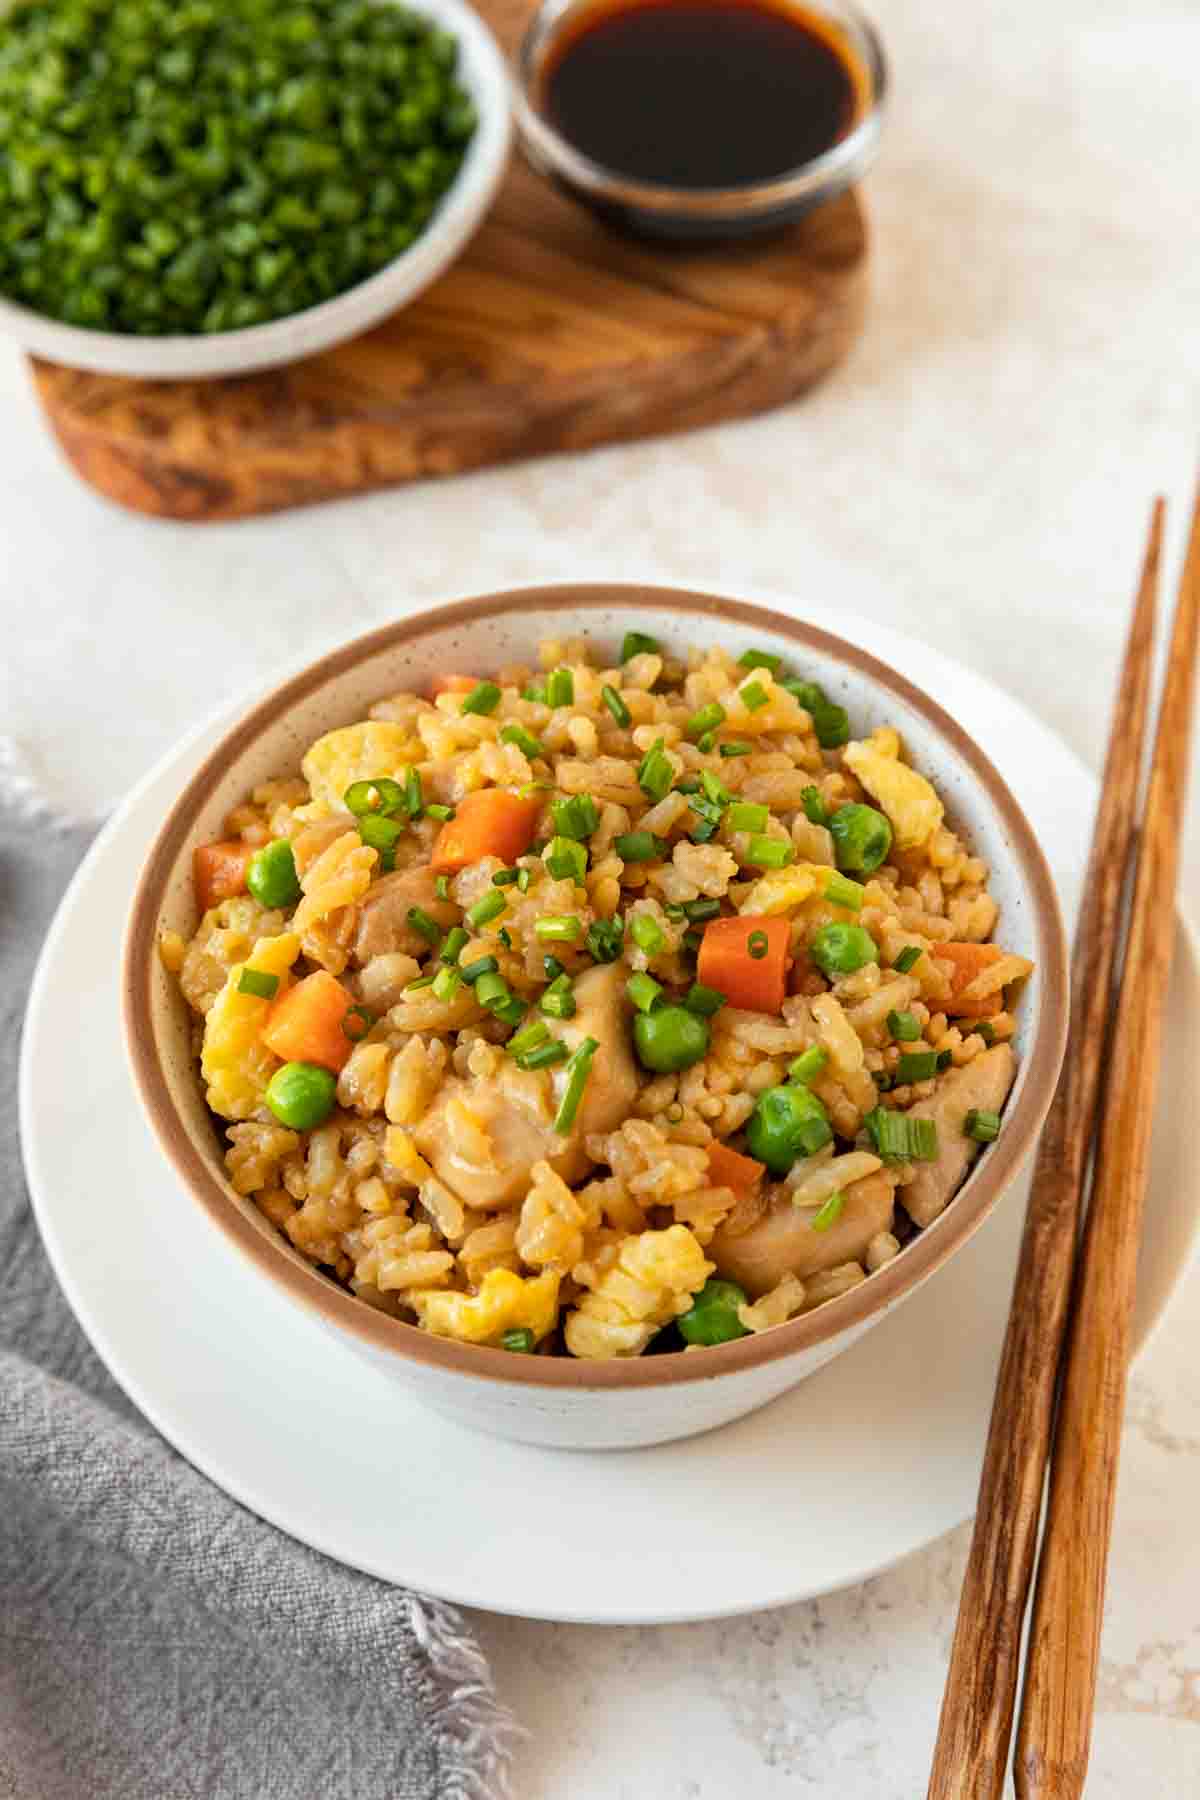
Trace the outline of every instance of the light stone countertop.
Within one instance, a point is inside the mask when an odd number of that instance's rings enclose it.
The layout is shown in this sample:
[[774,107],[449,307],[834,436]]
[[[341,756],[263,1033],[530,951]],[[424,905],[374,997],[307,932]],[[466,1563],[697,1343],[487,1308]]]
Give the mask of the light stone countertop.
[[[222,699],[334,635],[350,635],[419,602],[566,573],[649,576],[733,590],[753,586],[845,605],[938,646],[1018,694],[1097,766],[1150,496],[1159,487],[1174,500],[1173,554],[1197,449],[1200,263],[1195,217],[1200,165],[1195,96],[1200,26],[1195,0],[978,0],[969,10],[873,0],[893,62],[895,98],[880,165],[867,190],[875,236],[873,313],[849,365],[804,403],[771,416],[682,438],[524,466],[242,525],[198,528],[151,523],[100,503],[65,470],[41,425],[16,354],[0,347],[0,518],[3,522],[0,749],[67,809],[106,810],[169,743]],[[518,1800],[774,1800],[817,1792],[851,1800],[909,1800],[923,1792],[967,1538],[964,1529],[852,1592],[731,1623],[621,1631],[477,1618],[504,1693],[535,1732],[517,1781]],[[1121,1478],[1090,1794],[1099,1800],[1186,1800],[1200,1790],[1200,1271],[1193,1270],[1134,1378]],[[1188,893],[1200,882],[1200,780],[1189,807]],[[920,1445],[898,1479],[920,1480]],[[830,1506],[853,1505],[832,1474]]]

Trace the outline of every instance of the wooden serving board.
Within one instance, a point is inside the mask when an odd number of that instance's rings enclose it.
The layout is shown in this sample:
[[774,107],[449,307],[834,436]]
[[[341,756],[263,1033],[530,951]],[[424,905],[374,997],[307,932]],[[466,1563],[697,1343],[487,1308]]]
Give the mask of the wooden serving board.
[[[281,370],[206,382],[152,382],[91,374],[32,359],[36,389],[63,451],[82,478],[108,497],[147,514],[197,521],[229,519],[527,457],[685,429],[774,407],[797,396],[842,360],[859,332],[865,303],[866,231],[858,198],[849,192],[781,235],[733,245],[677,249],[637,244],[607,230],[514,158],[493,210],[458,262],[416,301],[361,337]],[[479,0],[479,8],[510,51],[527,19],[528,0]]]

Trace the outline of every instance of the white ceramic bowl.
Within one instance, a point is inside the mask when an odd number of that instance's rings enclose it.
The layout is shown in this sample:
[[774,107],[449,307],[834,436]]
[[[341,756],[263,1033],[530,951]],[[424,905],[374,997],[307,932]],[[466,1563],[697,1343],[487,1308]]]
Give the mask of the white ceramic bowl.
[[443,272],[468,242],[491,202],[505,170],[511,137],[511,90],[505,61],[491,31],[465,0],[404,0],[405,4],[452,34],[459,41],[459,78],[474,101],[479,120],[459,173],[416,242],[379,272],[333,298],[295,314],[257,326],[215,334],[150,337],[85,329],[60,323],[0,295],[0,329],[35,354],[75,369],[147,379],[191,379],[235,375],[293,362],[357,335],[411,301]]
[[[714,596],[653,587],[573,584],[480,597],[388,626],[324,657],[254,706],[208,756],[173,806],[139,876],[125,945],[124,992],[127,1039],[135,1081],[152,1128],[185,1187],[260,1272],[413,1393],[462,1422],[513,1439],[574,1448],[634,1447],[691,1435],[752,1411],[820,1368],[913,1292],[972,1234],[1012,1181],[1035,1143],[1061,1065],[1067,1026],[1067,952],[1053,882],[1029,824],[992,764],[937,703],[858,648],[784,615]],[[1037,963],[1017,1011],[1019,1069],[1000,1138],[983,1156],[944,1214],[860,1287],[780,1327],[699,1353],[602,1362],[514,1355],[436,1338],[368,1307],[307,1262],[226,1180],[218,1138],[191,1054],[191,1015],[155,952],[160,928],[195,929],[190,853],[197,844],[219,837],[223,818],[256,782],[296,768],[304,748],[323,731],[362,717],[376,698],[408,688],[423,692],[432,674],[447,671],[482,674],[503,663],[534,662],[540,638],[587,632],[607,646],[609,656],[629,628],[678,646],[721,643],[738,652],[752,645],[776,651],[847,707],[860,735],[886,722],[900,729],[916,765],[934,778],[953,822],[992,866],[991,889],[1001,907],[1004,944]]]

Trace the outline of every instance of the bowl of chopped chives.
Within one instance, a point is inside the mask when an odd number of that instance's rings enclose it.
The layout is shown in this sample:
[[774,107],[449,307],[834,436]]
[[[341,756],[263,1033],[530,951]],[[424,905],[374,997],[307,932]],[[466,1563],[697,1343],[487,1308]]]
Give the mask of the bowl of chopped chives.
[[284,6],[262,0],[21,0],[0,17],[0,329],[40,356],[84,370],[152,379],[192,379],[244,373],[297,360],[364,331],[417,296],[458,255],[485,213],[505,169],[510,135],[509,85],[503,58],[489,30],[464,0],[311,0]]

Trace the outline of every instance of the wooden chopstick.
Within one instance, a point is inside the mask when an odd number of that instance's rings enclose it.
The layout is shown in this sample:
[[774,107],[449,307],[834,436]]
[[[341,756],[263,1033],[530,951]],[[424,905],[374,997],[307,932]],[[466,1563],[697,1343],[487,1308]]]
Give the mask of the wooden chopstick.
[[1002,1792],[1015,1702],[1021,1636],[1031,1576],[1052,1425],[1056,1380],[1066,1322],[1089,1148],[1096,1117],[1125,875],[1132,845],[1148,712],[1164,505],[1156,501],[1116,700],[1074,954],[1070,1036],[1067,1060],[1040,1140],[1012,1303],[997,1381],[973,1535],[961,1596],[928,1794],[930,1800],[993,1800]]
[[1198,493],[1176,611],[1141,833],[1141,841],[1095,1170],[1078,1269],[1052,1459],[1047,1514],[1037,1576],[1014,1771],[1018,1800],[1074,1800],[1083,1793],[1090,1743],[1106,1569],[1119,1453],[1142,1212],[1146,1186],[1163,1017],[1175,934],[1175,899],[1200,635],[1200,499]]

